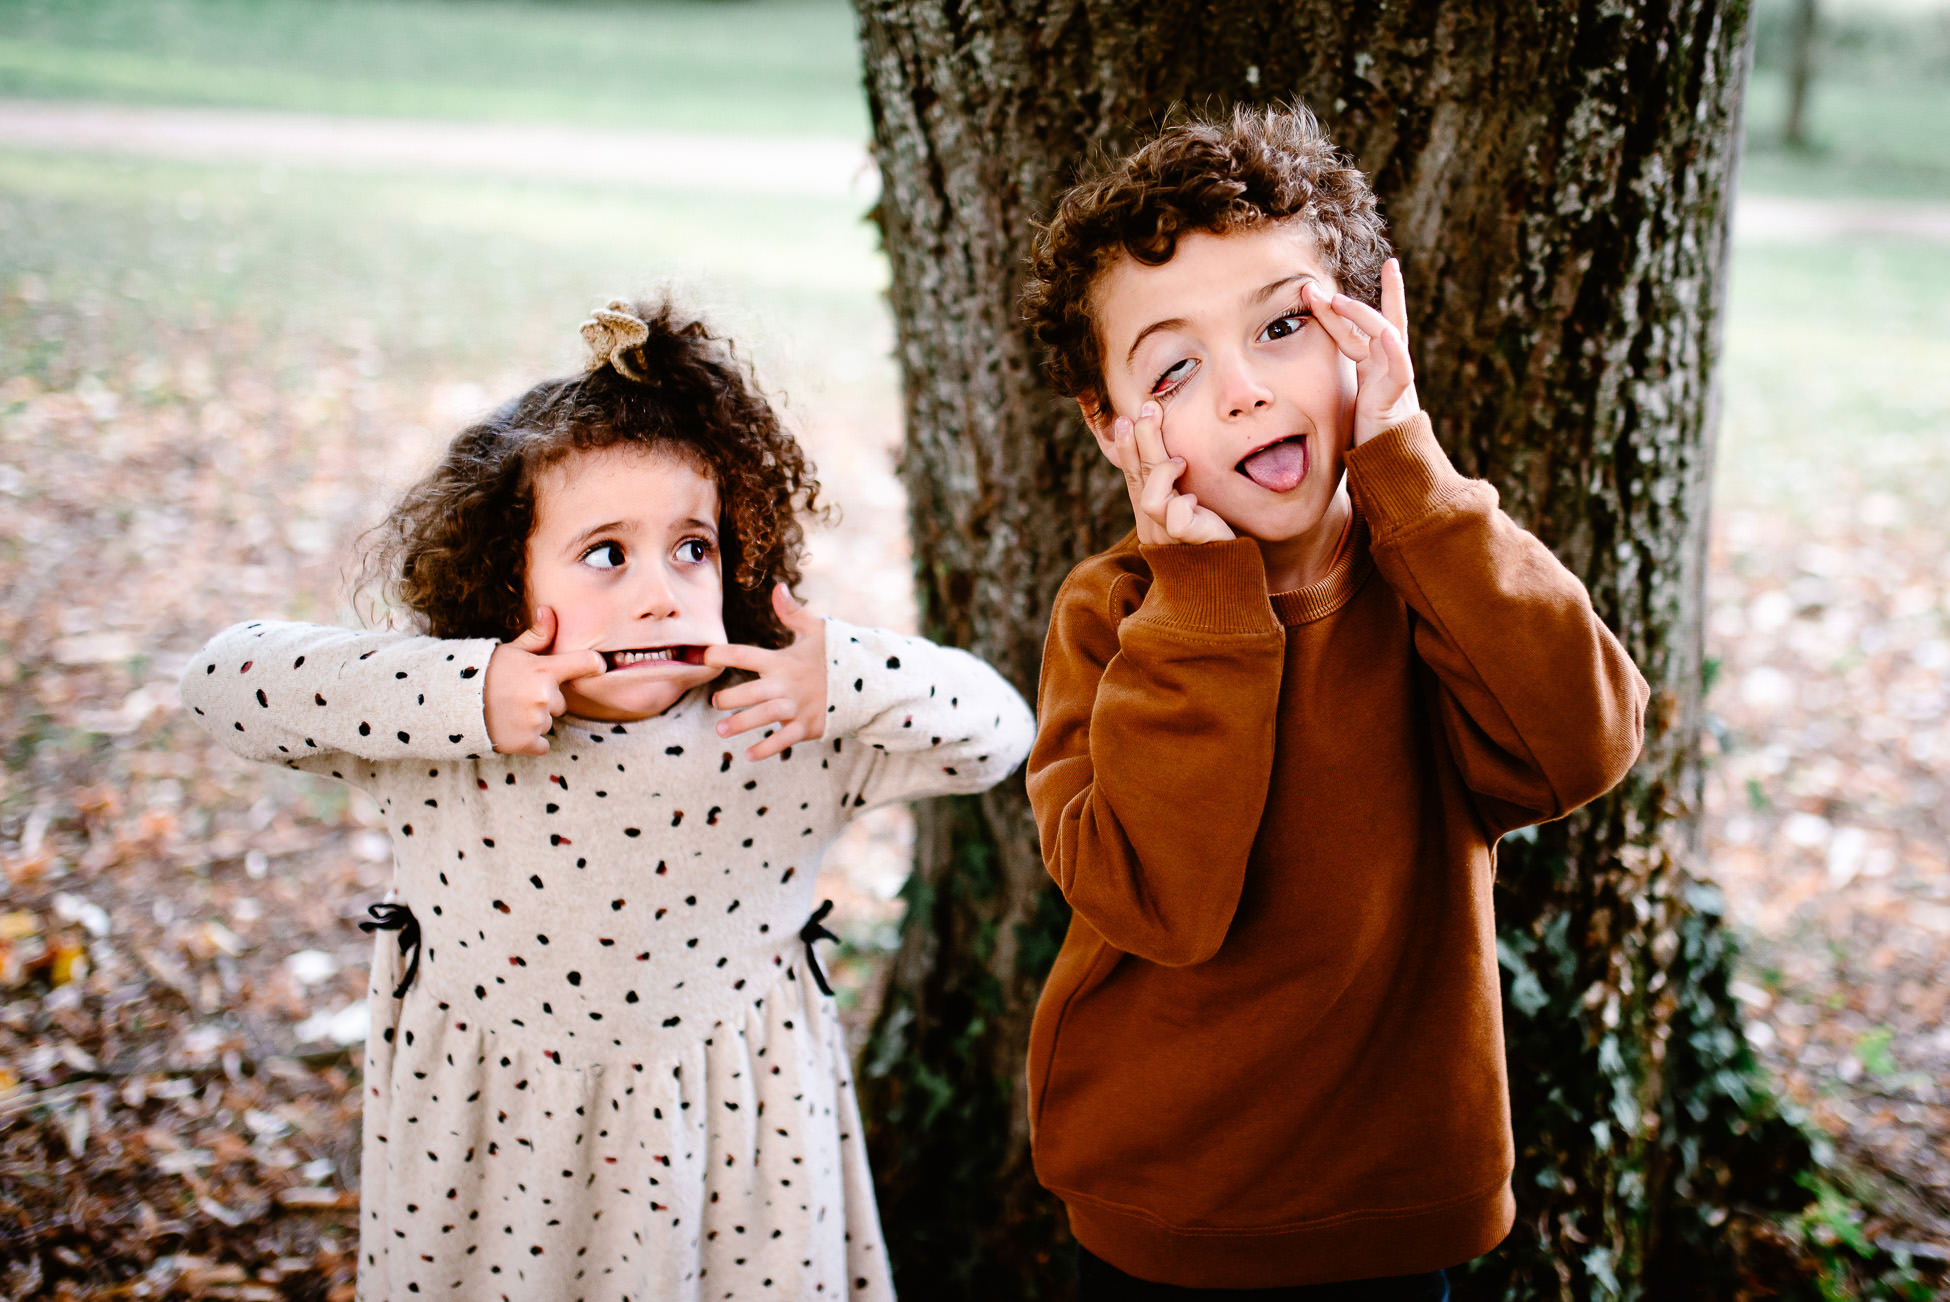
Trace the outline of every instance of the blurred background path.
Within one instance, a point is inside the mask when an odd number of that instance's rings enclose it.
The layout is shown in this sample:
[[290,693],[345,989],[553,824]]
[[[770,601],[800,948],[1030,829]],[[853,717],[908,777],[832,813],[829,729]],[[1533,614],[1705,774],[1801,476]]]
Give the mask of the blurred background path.
[[[369,942],[354,925],[390,875],[378,811],[337,787],[234,762],[179,718],[173,677],[213,630],[245,616],[355,619],[345,580],[361,532],[463,421],[582,355],[575,325],[604,297],[670,286],[735,338],[812,452],[841,523],[813,531],[809,600],[858,622],[913,626],[904,498],[896,474],[900,403],[882,260],[866,217],[874,192],[850,11],[842,0],[594,4],[404,0],[0,0],[0,692],[0,1296],[32,1296],[46,1284],[6,1236],[27,1226],[74,1260],[148,1274],[150,1291],[349,1297],[357,1159],[356,1058]],[[1790,4],[1762,0],[1727,300],[1709,599],[1709,770],[1702,868],[1744,937],[1741,998],[1756,1054],[1874,1190],[1871,1218],[1834,1199],[1810,1212],[1815,1237],[1864,1233],[1950,1246],[1950,364],[1950,4],[1936,0],[1827,0],[1804,147],[1782,144]],[[823,883],[847,943],[833,966],[850,1025],[863,1025],[900,911],[908,826],[898,810],[867,822],[830,856]]]

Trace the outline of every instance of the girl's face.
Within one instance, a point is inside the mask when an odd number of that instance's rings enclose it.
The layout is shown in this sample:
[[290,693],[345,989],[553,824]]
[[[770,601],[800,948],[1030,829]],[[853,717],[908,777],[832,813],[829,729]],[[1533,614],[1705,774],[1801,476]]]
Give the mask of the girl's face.
[[718,495],[715,483],[687,459],[625,447],[572,454],[540,474],[535,485],[535,524],[527,545],[527,601],[531,613],[546,605],[557,619],[553,653],[590,649],[603,653],[607,672],[562,684],[569,712],[586,718],[611,721],[639,720],[662,713],[689,691],[716,678],[721,671],[701,664],[704,646],[725,641],[718,528]]

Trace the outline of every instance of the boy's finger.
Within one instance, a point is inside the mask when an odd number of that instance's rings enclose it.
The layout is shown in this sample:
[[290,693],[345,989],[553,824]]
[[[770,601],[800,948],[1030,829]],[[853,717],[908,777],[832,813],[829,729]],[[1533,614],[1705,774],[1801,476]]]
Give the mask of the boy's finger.
[[1141,406],[1134,430],[1134,436],[1141,472],[1148,484],[1149,472],[1167,461],[1169,457],[1162,440],[1163,411],[1161,405],[1154,401],[1148,401]]
[[1333,301],[1333,307],[1338,315],[1358,328],[1368,339],[1370,345],[1384,334],[1395,331],[1393,324],[1384,316],[1373,308],[1343,294],[1335,294]]
[[1344,296],[1338,295],[1329,296],[1310,282],[1304,290],[1315,310],[1315,318],[1344,355],[1357,362],[1365,361],[1368,354],[1368,344],[1364,332],[1358,329],[1356,323],[1338,309]]
[[764,648],[735,643],[706,644],[701,658],[706,666],[720,668],[735,668],[762,673],[770,668],[773,658],[779,653]]
[[1129,418],[1120,416],[1113,421],[1113,448],[1118,466],[1123,473],[1133,498],[1137,497],[1143,483],[1135,446],[1133,422]]
[[531,654],[544,654],[552,644],[556,628],[556,618],[551,607],[543,606],[536,609],[531,625],[508,644],[518,650]]
[[1405,303],[1405,285],[1398,258],[1390,258],[1384,265],[1381,280],[1381,304],[1383,316],[1394,326],[1405,342],[1407,337],[1407,325]]
[[1163,463],[1145,481],[1139,499],[1140,509],[1157,521],[1166,522],[1168,510],[1175,497],[1175,483],[1185,469],[1183,461],[1172,457]]

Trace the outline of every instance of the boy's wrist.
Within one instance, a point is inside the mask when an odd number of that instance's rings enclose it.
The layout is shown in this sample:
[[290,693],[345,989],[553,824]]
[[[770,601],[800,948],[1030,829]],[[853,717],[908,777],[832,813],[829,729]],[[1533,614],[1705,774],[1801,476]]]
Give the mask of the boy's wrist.
[[1208,543],[1141,545],[1139,551],[1151,573],[1152,582],[1142,605],[1132,618],[1185,631],[1224,636],[1277,632],[1280,627],[1267,595],[1264,563],[1256,541],[1248,537]]

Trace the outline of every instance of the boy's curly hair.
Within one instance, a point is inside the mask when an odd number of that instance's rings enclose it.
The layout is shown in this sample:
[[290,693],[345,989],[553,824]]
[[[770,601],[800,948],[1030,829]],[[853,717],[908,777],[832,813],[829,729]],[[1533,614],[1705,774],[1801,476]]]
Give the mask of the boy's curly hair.
[[1021,299],[1023,313],[1046,356],[1046,373],[1057,390],[1095,412],[1106,407],[1102,346],[1089,301],[1099,275],[1123,255],[1153,267],[1169,261],[1183,232],[1221,233],[1269,222],[1304,222],[1316,240],[1321,259],[1343,293],[1378,306],[1381,270],[1390,252],[1376,202],[1365,176],[1337,153],[1313,113],[1304,107],[1262,108],[1241,105],[1225,118],[1194,116],[1175,122],[1128,156],[1104,161],[1062,197],[1050,222],[1037,233],[1030,276]]
[[628,447],[682,458],[715,481],[719,498],[719,547],[725,577],[723,619],[730,640],[777,649],[793,640],[773,610],[771,591],[776,582],[798,583],[805,545],[798,512],[814,512],[819,487],[811,466],[728,343],[666,302],[641,301],[627,306],[648,328],[648,338],[596,362],[586,374],[542,382],[455,437],[438,465],[407,491],[389,518],[376,528],[365,562],[365,578],[429,636],[512,639],[527,628],[526,553],[536,514],[535,485],[540,473],[573,454]]

